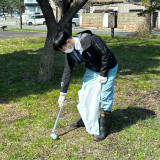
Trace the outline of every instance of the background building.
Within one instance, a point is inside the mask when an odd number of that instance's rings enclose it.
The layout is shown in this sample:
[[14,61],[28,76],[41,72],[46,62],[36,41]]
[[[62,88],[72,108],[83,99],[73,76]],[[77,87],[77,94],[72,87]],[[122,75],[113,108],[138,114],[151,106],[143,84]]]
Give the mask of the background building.
[[[108,10],[106,9],[114,9],[112,10],[119,12],[117,13],[122,13],[137,12],[143,11],[145,8],[144,6],[134,5],[128,0],[91,0],[90,5],[90,13],[102,13],[106,11]],[[136,2],[140,2],[142,0],[133,0]]]
[[101,6],[94,6],[90,7],[90,13],[102,13],[108,10],[109,9],[113,9],[113,10],[118,12],[119,13],[124,13],[135,12],[139,12],[144,10],[145,8],[144,6],[136,5],[129,3],[119,3],[117,4],[113,4]]
[[36,1],[37,0],[24,0],[25,10],[25,14],[28,15],[39,14],[43,12],[41,10],[40,7]]
[[[36,0],[24,0],[25,10],[25,15],[31,15],[38,14],[42,14],[42,13],[41,9]],[[59,6],[56,6],[55,2],[53,0],[49,0],[49,2],[53,10],[54,14],[57,20],[58,18],[59,20],[59,15],[61,15],[60,11],[58,7]],[[57,0],[61,3],[62,3],[62,0]]]

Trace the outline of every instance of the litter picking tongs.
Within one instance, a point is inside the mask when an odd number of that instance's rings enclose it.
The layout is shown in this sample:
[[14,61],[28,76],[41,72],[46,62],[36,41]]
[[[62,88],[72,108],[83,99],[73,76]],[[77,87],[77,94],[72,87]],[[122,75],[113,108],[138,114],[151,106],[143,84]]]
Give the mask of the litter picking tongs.
[[58,136],[54,133],[58,120],[61,112],[61,110],[63,106],[61,106],[56,120],[54,126],[50,135],[54,140],[57,139]]

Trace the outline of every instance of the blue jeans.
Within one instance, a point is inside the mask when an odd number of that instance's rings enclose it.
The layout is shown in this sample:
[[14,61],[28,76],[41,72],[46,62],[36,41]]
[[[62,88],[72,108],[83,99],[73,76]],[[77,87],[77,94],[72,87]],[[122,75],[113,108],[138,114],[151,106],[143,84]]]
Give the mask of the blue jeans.
[[[118,67],[118,63],[115,67],[109,70],[107,78],[107,82],[103,83],[102,82],[101,89],[101,96],[100,100],[101,104],[101,109],[105,111],[110,111],[112,110],[113,102],[113,96],[114,88],[115,78],[117,73]],[[82,81],[82,85],[86,82],[94,78],[99,77],[97,76],[101,73],[100,72],[96,72],[92,70],[87,68]]]

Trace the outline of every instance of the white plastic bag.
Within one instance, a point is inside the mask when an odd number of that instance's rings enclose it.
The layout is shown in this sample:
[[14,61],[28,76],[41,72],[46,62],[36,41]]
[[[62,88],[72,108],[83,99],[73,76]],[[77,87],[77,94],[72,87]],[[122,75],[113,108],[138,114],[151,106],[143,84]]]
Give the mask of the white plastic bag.
[[82,86],[81,90],[78,91],[79,99],[79,104],[77,106],[78,109],[82,119],[83,119],[84,125],[85,123],[86,131],[90,134],[94,134],[99,135],[99,124],[98,120],[100,107],[100,99],[101,87],[101,83],[99,83],[97,82],[97,78],[96,78],[87,82],[83,85]]

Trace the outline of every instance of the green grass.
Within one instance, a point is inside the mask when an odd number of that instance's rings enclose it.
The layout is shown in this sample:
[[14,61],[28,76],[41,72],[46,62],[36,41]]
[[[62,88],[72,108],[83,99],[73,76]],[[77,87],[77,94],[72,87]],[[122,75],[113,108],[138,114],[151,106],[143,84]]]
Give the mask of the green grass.
[[38,83],[36,79],[39,69],[41,55],[44,47],[45,37],[33,38],[21,38],[0,40],[0,95],[0,159],[5,160],[16,160],[23,159],[27,160],[34,159],[45,159],[49,160],[58,159],[85,159],[89,160],[108,159],[114,159],[127,160],[131,159],[142,160],[150,159],[159,160],[160,154],[160,113],[159,109],[160,105],[160,41],[159,37],[152,37],[152,39],[140,39],[118,36],[113,39],[106,35],[100,35],[108,46],[114,53],[119,64],[119,68],[115,84],[114,101],[113,109],[110,119],[110,128],[108,137],[104,141],[98,142],[94,142],[92,137],[86,132],[85,128],[73,129],[66,125],[68,122],[77,120],[80,116],[76,107],[78,96],[77,92],[81,87],[81,82],[85,69],[84,64],[75,66],[70,86],[66,98],[66,104],[62,110],[56,131],[60,138],[55,141],[49,136],[57,116],[59,109],[57,101],[59,96],[60,83],[64,65],[64,55],[60,52],[56,53],[55,58],[55,76],[50,83]]
[[23,29],[23,26],[22,29],[18,28],[7,28],[4,30],[9,30],[22,31],[27,31],[32,32],[30,31],[37,32],[47,32],[47,30],[41,30],[27,29]]

